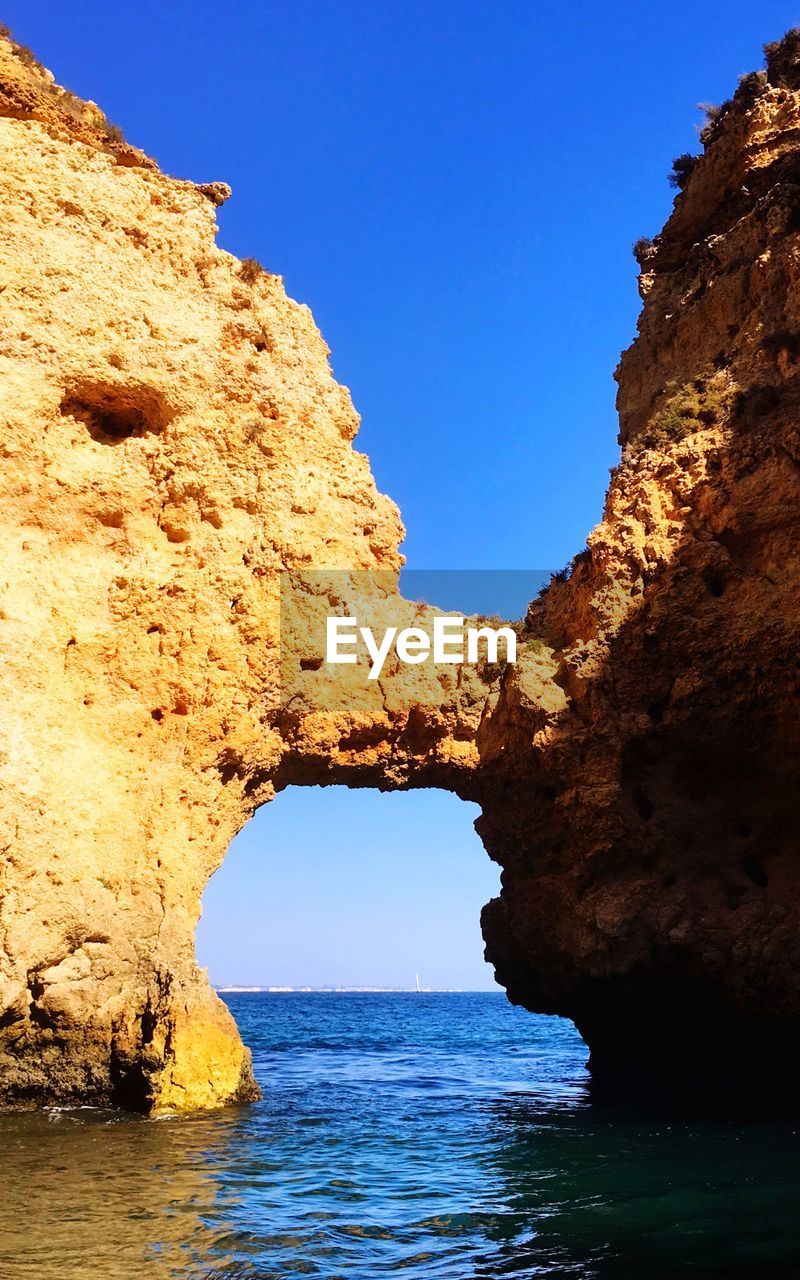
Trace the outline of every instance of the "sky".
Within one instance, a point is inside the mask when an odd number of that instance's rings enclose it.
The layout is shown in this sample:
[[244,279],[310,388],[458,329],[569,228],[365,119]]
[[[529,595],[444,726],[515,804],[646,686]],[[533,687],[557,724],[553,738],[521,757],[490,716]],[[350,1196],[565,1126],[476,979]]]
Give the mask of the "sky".
[[[111,119],[176,177],[229,181],[235,195],[220,211],[220,245],[283,276],[290,295],[309,304],[330,347],[335,376],[349,386],[363,422],[356,446],[369,454],[379,487],[399,503],[408,532],[404,549],[413,570],[536,570],[561,568],[579,548],[598,517],[616,449],[613,368],[634,335],[639,306],[631,244],[664,224],[674,197],[666,178],[674,155],[698,149],[699,104],[730,97],[738,76],[762,65],[761,45],[800,21],[800,6],[768,0],[711,4],[504,0],[242,0],[224,7],[209,0],[140,0],[133,6],[98,0],[4,0],[2,18],[72,91],[98,101]],[[438,792],[386,796],[336,789],[287,792],[252,818],[206,892],[198,949],[216,982],[409,985],[417,969],[431,986],[491,986],[476,923],[480,905],[497,890],[497,873],[471,829],[471,807]]]

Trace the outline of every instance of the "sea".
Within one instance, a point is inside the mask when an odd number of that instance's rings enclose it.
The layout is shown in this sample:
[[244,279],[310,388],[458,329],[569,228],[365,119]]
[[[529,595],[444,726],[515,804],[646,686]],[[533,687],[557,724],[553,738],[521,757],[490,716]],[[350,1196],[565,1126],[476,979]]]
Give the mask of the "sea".
[[514,1009],[502,993],[247,993],[225,995],[253,1057],[264,1100],[214,1113],[149,1120],[96,1109],[0,1115],[0,1276],[5,1280],[158,1280],[282,1280],[306,1276],[337,1280],[492,1280],[539,1277],[608,1280],[778,1280],[800,1277],[800,1125],[789,1119],[694,1114],[651,1106],[602,1102],[593,1097],[585,1065],[586,1049],[570,1022]]

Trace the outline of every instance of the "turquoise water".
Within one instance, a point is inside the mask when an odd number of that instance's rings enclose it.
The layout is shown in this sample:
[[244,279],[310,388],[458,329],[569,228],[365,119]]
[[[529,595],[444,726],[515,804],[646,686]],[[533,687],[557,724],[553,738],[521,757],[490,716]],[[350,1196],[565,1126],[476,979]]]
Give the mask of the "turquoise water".
[[4,1280],[128,1280],[178,1276],[209,1280],[280,1280],[303,1275],[342,1280],[498,1280],[502,1277],[590,1277],[605,1280],[666,1280],[681,1276],[738,1280],[800,1276],[800,1142],[796,1123],[697,1119],[593,1103],[588,1095],[584,1047],[569,1023],[515,1011],[500,994],[349,995],[229,995],[265,1093],[262,1103],[213,1115],[149,1121],[90,1111],[1,1116],[0,1273]]

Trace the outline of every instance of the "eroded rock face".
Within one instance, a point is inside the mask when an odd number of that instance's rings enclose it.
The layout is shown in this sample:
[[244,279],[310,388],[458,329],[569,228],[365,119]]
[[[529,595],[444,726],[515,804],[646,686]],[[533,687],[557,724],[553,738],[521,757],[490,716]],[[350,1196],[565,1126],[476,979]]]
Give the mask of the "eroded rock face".
[[714,1080],[791,1073],[800,1022],[800,808],[800,558],[800,40],[794,33],[768,52],[768,71],[747,77],[705,132],[705,146],[662,234],[641,252],[644,305],[637,338],[618,369],[622,456],[609,490],[605,514],[568,582],[554,586],[529,612],[528,622],[560,654],[557,679],[569,696],[569,708],[544,751],[526,758],[533,767],[513,821],[489,801],[480,827],[487,845],[504,866],[503,894],[483,915],[489,954],[515,1001],[572,1016],[588,1041],[594,1073],[651,1084],[654,1077]]
[[90,108],[59,116],[60,96],[35,65],[23,64],[5,41],[0,46],[0,133],[3,151],[0,199],[3,574],[0,631],[2,651],[2,924],[0,928],[0,1089],[7,1099],[104,1099],[145,1107],[205,1106],[254,1092],[248,1060],[230,1016],[195,966],[192,941],[202,887],[246,814],[268,795],[283,743],[268,721],[277,679],[277,583],[280,570],[321,558],[353,568],[397,567],[401,526],[395,507],[375,490],[366,459],[350,447],[358,422],[348,393],[331,378],[327,350],[307,309],[288,300],[279,279],[214,247],[218,190],[170,180],[108,136]]
[[699,1072],[748,1060],[754,1032],[781,1051],[794,1044],[800,1003],[797,956],[798,562],[800,307],[800,78],[794,37],[773,52],[767,75],[748,79],[717,120],[664,233],[643,255],[641,332],[619,370],[622,454],[601,522],[570,576],[529,608],[516,667],[450,678],[413,667],[382,687],[361,686],[339,707],[315,704],[312,681],[287,703],[280,690],[280,580],[319,569],[390,575],[393,610],[416,611],[395,595],[402,525],[352,444],[358,422],[347,392],[335,383],[310,312],[287,298],[279,279],[214,247],[214,209],[227,191],[169,179],[5,41],[0,44],[0,268],[4,562],[0,622],[4,708],[1,765],[0,1092],[7,1101],[107,1101],[154,1110],[210,1106],[255,1094],[248,1058],[231,1018],[194,963],[193,937],[203,887],[251,812],[288,783],[447,787],[482,804],[479,832],[503,871],[503,893],[483,913],[488,956],[516,1002],[573,1017],[589,1042],[597,1073]]
[[[341,781],[386,786],[446,782],[479,762],[475,736],[492,686],[479,679],[441,687],[432,675],[392,690],[367,685],[330,709],[282,696],[279,656],[281,581],[327,565],[353,576],[347,592],[391,595],[410,621],[417,609],[396,596],[402,528],[395,506],[376,491],[367,460],[351,447],[359,423],[348,393],[331,376],[327,351],[308,310],[287,298],[280,279],[215,247],[215,211],[227,188],[172,180],[117,136],[97,109],[65,94],[27,54],[0,40],[0,253],[3,567],[0,632],[4,712],[1,725],[0,1097],[10,1102],[109,1101],[150,1111],[204,1107],[255,1095],[249,1057],[227,1010],[196,966],[193,939],[203,887],[252,811],[287,783]],[[537,653],[533,669],[555,669]]]

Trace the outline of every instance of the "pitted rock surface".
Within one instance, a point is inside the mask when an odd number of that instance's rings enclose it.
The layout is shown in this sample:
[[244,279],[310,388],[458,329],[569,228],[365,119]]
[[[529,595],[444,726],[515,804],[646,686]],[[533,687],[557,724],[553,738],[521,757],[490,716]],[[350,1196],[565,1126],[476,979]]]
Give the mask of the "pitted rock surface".
[[[215,247],[215,209],[229,189],[171,179],[9,41],[0,41],[0,254],[3,568],[0,626],[4,712],[0,725],[0,1095],[9,1102],[106,1101],[153,1111],[213,1106],[255,1094],[249,1060],[232,1020],[193,958],[202,889],[252,811],[289,783],[445,787],[482,804],[479,833],[503,871],[501,896],[483,912],[487,954],[515,1002],[573,1017],[589,1043],[596,1074],[643,1079],[753,1065],[755,1053],[791,1054],[800,1020],[798,854],[800,546],[800,76],[797,38],[790,33],[717,115],[663,234],[640,251],[644,313],[618,374],[622,449],[601,520],[573,568],[528,609],[516,667],[440,676],[423,667],[395,670],[382,687],[355,685],[341,706],[315,705],[312,683],[289,703],[281,695],[280,583],[324,569],[389,583],[392,619],[419,612],[396,594],[402,527],[394,504],[377,492],[366,459],[351,447],[359,421],[308,310],[287,298],[280,279]],[[302,625],[291,640],[304,670]]]

